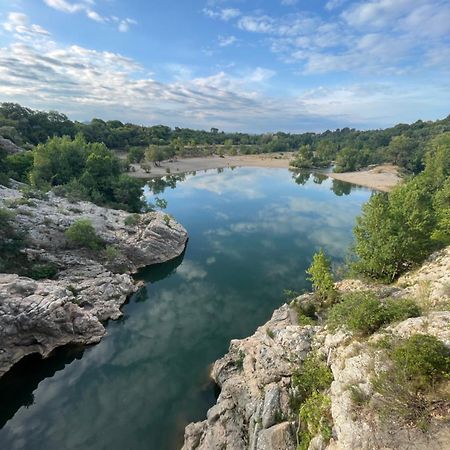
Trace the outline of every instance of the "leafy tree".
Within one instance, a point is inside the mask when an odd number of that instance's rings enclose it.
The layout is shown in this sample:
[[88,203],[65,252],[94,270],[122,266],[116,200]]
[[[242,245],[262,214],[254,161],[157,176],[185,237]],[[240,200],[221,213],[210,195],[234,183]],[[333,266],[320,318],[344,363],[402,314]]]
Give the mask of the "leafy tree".
[[9,177],[21,182],[25,183],[29,181],[29,174],[33,167],[33,160],[34,162],[33,152],[29,151],[25,152],[22,152],[6,156],[6,163]]
[[369,201],[363,206],[362,215],[358,218],[354,229],[355,243],[354,249],[358,259],[354,266],[357,270],[370,277],[391,280],[415,264],[422,261],[436,246],[430,239],[435,225],[435,220],[432,208],[432,197],[424,187],[420,180],[412,180],[411,182],[398,187],[389,196],[385,194],[374,194]]
[[145,152],[144,148],[140,147],[131,147],[128,153],[128,161],[131,163],[138,163],[142,162],[145,156]]
[[411,138],[404,135],[400,135],[392,138],[387,149],[387,152],[391,161],[395,164],[401,167],[407,167],[409,159],[416,149],[416,142]]
[[165,154],[163,150],[159,147],[153,145],[148,148],[146,152],[146,159],[151,162],[153,162],[155,166],[159,166],[159,163],[165,159]]
[[315,295],[323,302],[335,300],[336,292],[334,285],[334,280],[331,269],[331,263],[322,250],[318,251],[320,252],[314,254],[312,263],[306,272],[309,276],[308,278],[312,283]]
[[299,150],[294,160],[292,161],[291,165],[298,168],[309,168],[313,167],[314,163],[314,155],[310,145],[303,145]]
[[123,207],[122,208],[132,212],[140,212],[144,208],[145,204],[144,200],[142,199],[143,193],[142,194],[143,181],[130,177],[122,173],[114,183],[113,188],[114,201]]
[[442,187],[435,195],[433,205],[436,212],[436,227],[432,234],[432,239],[443,245],[450,245],[450,177],[447,178]]
[[57,137],[50,139],[46,144],[40,144],[34,149],[33,154],[34,159],[33,168],[30,174],[30,178],[33,185],[39,188],[46,188],[67,183],[73,179],[79,177],[85,169],[87,157],[89,152],[89,147],[80,134],[73,140],[66,136],[61,138]]

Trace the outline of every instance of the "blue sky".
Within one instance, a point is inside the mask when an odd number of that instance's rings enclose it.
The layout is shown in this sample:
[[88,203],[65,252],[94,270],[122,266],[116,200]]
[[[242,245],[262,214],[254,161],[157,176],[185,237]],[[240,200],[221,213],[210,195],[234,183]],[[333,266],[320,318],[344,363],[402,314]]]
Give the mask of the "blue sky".
[[404,122],[442,118],[450,114],[450,0],[146,0],[0,0],[0,101],[15,101],[34,108],[61,110],[77,121],[97,117],[146,124],[163,123],[167,125],[208,129],[214,126],[229,131],[318,131],[336,127],[377,128]]

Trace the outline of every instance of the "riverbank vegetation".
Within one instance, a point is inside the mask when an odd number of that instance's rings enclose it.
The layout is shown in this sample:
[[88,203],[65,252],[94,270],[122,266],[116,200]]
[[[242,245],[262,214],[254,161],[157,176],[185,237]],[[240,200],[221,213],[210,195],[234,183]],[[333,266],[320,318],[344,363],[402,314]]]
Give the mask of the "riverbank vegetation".
[[450,133],[445,133],[431,140],[427,147],[424,171],[396,188],[389,194],[375,193],[365,205],[354,229],[355,241],[354,250],[357,259],[352,265],[353,270],[369,278],[392,281],[402,273],[420,263],[435,250],[450,243]]
[[65,115],[54,111],[48,112],[32,110],[13,103],[1,103],[0,108],[0,135],[29,151],[37,145],[46,143],[49,138],[67,136],[74,140],[76,136],[81,136],[87,144],[103,143],[107,148],[124,154],[128,163],[158,163],[163,160],[175,157],[250,154],[293,151],[297,153],[293,163],[296,167],[305,168],[328,166],[335,160],[335,170],[339,172],[354,171],[372,164],[389,163],[397,165],[407,173],[420,173],[424,167],[424,157],[428,143],[435,137],[450,130],[450,116],[442,120],[425,122],[420,120],[410,125],[402,124],[382,130],[363,131],[347,128],[319,133],[308,132],[295,134],[282,132],[259,134],[237,133],[227,133],[213,127],[208,131],[158,125],[152,126],[141,126],[114,120],[106,121],[96,118],[87,123],[72,121]]

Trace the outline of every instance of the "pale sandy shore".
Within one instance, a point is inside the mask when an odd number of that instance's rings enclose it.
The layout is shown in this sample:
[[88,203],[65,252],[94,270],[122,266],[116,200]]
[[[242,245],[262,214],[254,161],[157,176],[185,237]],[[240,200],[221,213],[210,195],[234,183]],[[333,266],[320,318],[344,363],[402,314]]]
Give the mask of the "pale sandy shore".
[[394,187],[401,182],[398,172],[398,168],[392,165],[380,165],[373,168],[356,172],[336,173],[326,173],[327,176],[339,180],[348,182],[362,186],[368,187],[372,189],[385,192],[389,192]]
[[[252,155],[228,156],[221,157],[215,156],[209,157],[179,158],[169,161],[162,161],[159,167],[152,166],[151,170],[148,174],[137,164],[132,165],[132,170],[129,175],[139,178],[145,178],[160,177],[169,174],[173,175],[205,170],[233,167],[257,167],[280,168],[288,168],[295,153],[289,152],[279,153]],[[382,165],[369,169],[356,172],[338,173],[327,172],[326,175],[332,178],[366,187],[380,191],[388,192],[401,181],[396,167],[391,165]]]
[[293,152],[257,155],[226,156],[222,157],[215,156],[209,157],[181,158],[161,162],[160,167],[156,167],[152,166],[150,173],[145,172],[138,164],[131,165],[135,171],[130,172],[130,175],[141,178],[149,178],[153,177],[164,176],[168,174],[179,174],[211,169],[246,166],[249,167],[262,167],[289,168],[290,162],[293,157]]

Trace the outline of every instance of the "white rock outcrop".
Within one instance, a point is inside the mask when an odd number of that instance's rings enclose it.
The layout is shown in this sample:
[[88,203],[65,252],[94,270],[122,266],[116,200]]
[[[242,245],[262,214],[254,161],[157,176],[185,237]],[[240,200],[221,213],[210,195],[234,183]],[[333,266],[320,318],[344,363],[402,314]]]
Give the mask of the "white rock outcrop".
[[[57,347],[69,344],[90,344],[98,342],[105,333],[104,321],[121,317],[121,307],[129,295],[138,288],[130,274],[141,267],[164,262],[179,256],[184,250],[187,240],[187,231],[173,219],[167,224],[162,213],[154,212],[140,215],[135,225],[125,226],[125,220],[131,215],[123,211],[102,208],[88,202],[71,203],[66,199],[50,194],[47,200],[33,199],[24,202],[20,191],[0,186],[0,207],[14,207],[16,227],[28,233],[26,255],[28,259],[51,263],[59,269],[55,279],[35,281],[29,278],[8,274],[0,274],[0,377],[27,354],[38,353],[46,357]],[[99,237],[108,245],[114,246],[118,251],[118,257],[109,262],[101,253],[70,247],[65,236],[65,230],[76,220],[82,218],[90,219]]]

